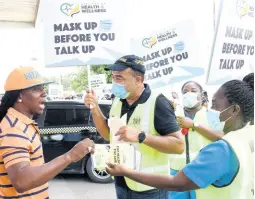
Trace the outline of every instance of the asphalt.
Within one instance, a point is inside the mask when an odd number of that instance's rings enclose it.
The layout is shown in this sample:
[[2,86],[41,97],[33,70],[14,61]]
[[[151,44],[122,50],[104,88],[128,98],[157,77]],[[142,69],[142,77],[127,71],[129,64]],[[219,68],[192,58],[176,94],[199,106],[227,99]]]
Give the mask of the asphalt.
[[111,199],[116,199],[115,191],[113,183],[107,184],[99,184],[91,182],[88,178],[83,176],[84,175],[60,175],[55,178],[49,182],[49,191],[50,199],[104,199],[102,198]]

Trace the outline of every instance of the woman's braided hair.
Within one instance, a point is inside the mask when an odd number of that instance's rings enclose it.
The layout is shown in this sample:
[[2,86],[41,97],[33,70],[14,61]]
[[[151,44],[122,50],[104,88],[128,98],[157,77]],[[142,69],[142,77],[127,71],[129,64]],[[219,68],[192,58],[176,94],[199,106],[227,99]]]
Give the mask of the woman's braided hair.
[[202,104],[208,103],[209,101],[207,91],[203,90],[202,95]]
[[0,109],[0,123],[5,116],[7,112],[10,107],[14,107],[13,106],[18,99],[18,98],[20,94],[20,90],[16,90],[12,91],[9,91],[5,92],[5,93],[1,100]]
[[244,77],[243,81],[239,80],[233,80],[229,81],[222,85],[223,90],[224,88],[225,95],[230,105],[237,104],[240,106],[242,114],[243,114],[243,125],[245,125],[254,118],[254,73],[250,73],[250,74]]

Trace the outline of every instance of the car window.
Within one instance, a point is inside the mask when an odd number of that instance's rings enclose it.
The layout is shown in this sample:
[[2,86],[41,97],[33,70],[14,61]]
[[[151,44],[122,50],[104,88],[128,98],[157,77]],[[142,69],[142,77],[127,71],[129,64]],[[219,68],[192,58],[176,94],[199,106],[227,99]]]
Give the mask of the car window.
[[46,111],[44,111],[42,115],[37,115],[33,117],[33,120],[37,123],[39,127],[43,127],[44,123],[45,115],[46,115]]
[[[105,117],[108,117],[110,111],[111,105],[107,105],[99,104],[99,106],[101,110]],[[91,111],[90,114],[88,124],[91,126],[95,126],[92,115]]]
[[90,112],[89,109],[83,109],[77,108],[75,109],[48,109],[46,112],[45,120],[44,122],[44,126],[57,126],[76,125],[81,125],[88,124]]
[[75,125],[76,124],[88,124],[90,116],[90,110],[88,109],[75,109],[76,115],[76,116],[73,121]]
[[74,116],[74,109],[47,109],[44,124],[44,126],[59,126],[68,125],[72,125],[72,119]]
[[101,110],[104,115],[104,116],[108,116],[110,111],[111,106],[109,105],[103,105],[101,104],[99,105]]

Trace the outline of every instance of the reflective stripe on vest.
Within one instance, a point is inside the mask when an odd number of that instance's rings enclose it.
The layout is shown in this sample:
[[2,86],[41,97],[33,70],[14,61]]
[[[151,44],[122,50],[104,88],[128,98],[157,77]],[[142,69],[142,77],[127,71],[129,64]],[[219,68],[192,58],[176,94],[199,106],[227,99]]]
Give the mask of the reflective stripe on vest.
[[210,199],[249,199],[253,198],[251,180],[254,176],[250,175],[253,170],[252,165],[250,161],[252,157],[252,154],[249,145],[245,139],[242,138],[247,135],[246,134],[247,129],[243,128],[243,129],[237,131],[231,132],[224,136],[223,139],[230,145],[237,156],[239,161],[239,168],[238,172],[234,178],[233,178],[232,182],[224,186],[220,187],[211,185],[208,188],[196,190],[196,199],[205,199],[203,198]]
[[[190,161],[194,160],[197,155],[201,149],[207,145],[212,142],[208,139],[192,129],[189,129],[189,131],[187,137],[188,138],[189,156]],[[169,155],[170,165],[171,169],[178,170],[179,170],[183,169],[186,164],[187,155],[187,151],[186,146],[187,148],[187,143],[185,140],[185,149],[183,153],[179,155],[180,154],[173,154]],[[206,114],[206,108],[204,107],[202,107],[200,111],[197,112],[195,116],[193,121],[199,124],[201,124],[207,126],[208,126],[208,124]]]
[[[142,104],[138,104],[130,118],[128,122],[128,126],[132,127],[151,135],[155,135],[155,136],[159,135],[155,129],[154,124],[155,106],[156,100],[158,95],[157,95],[152,92],[150,96],[146,102]],[[140,171],[143,171],[147,173],[152,173],[165,175],[169,175],[169,171],[170,167],[169,164],[168,155],[160,152],[144,144],[134,144],[136,148],[142,155],[142,159]],[[125,177],[126,185],[132,190],[139,192],[150,190],[155,188],[145,185],[141,184]],[[110,117],[120,117],[121,113],[122,102],[118,98],[114,102],[110,112]]]

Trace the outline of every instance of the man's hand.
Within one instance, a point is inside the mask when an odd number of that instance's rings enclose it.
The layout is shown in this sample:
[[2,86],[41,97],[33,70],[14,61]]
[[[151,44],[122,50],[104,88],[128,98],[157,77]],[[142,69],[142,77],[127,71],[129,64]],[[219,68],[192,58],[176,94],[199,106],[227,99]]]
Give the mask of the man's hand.
[[194,123],[193,120],[192,120],[189,118],[185,117],[177,116],[177,121],[180,127],[183,128],[193,128]]
[[128,170],[124,165],[118,164],[106,163],[108,167],[106,167],[106,170],[110,175],[115,176],[124,176],[127,170]]
[[179,98],[177,93],[175,92],[170,93],[172,94],[173,99],[177,99],[178,101]]
[[86,154],[91,153],[93,154],[94,152],[94,142],[91,140],[87,138],[88,139],[85,139],[76,144],[67,154],[67,156],[72,162],[76,162],[83,158]]
[[86,89],[86,94],[84,98],[84,102],[86,107],[90,108],[90,105],[94,108],[98,106],[98,102],[96,94],[94,90],[95,89],[91,89],[91,91],[88,89]]
[[138,142],[138,138],[140,131],[139,131],[136,129],[131,127],[125,126],[124,126],[119,129],[119,130],[115,135],[115,136],[119,136],[119,141],[131,142],[133,143]]

